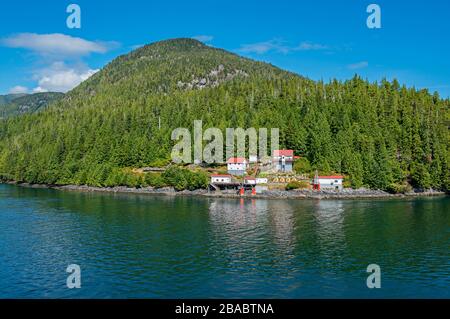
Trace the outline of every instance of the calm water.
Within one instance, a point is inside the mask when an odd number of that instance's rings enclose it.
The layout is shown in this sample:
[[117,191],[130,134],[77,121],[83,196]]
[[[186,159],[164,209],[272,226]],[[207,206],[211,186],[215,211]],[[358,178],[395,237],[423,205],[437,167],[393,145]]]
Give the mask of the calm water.
[[[0,298],[92,298],[199,298],[220,297],[235,298],[256,297],[260,298],[361,297],[366,298],[397,297],[450,298],[450,198],[425,199],[336,201],[242,200],[156,197],[148,196],[76,193],[29,189],[0,185]],[[74,291],[66,288],[66,269],[69,264],[79,264],[82,270],[82,288]],[[366,285],[366,267],[373,263],[380,265],[382,272],[382,289],[369,290]]]

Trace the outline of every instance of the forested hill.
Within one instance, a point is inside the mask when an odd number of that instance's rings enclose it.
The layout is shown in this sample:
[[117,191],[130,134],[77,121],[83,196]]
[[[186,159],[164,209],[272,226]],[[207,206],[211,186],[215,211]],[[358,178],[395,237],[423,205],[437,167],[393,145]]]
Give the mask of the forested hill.
[[0,95],[0,107],[4,105],[9,103],[15,99],[21,97],[28,95],[26,94],[8,94],[6,95]]
[[211,88],[236,79],[244,79],[250,76],[259,76],[266,79],[277,78],[298,77],[298,76],[265,63],[250,60],[220,49],[213,48],[193,39],[174,39],[144,46],[126,55],[119,57],[99,72],[71,92],[71,96],[92,95],[108,93],[129,99],[137,98],[156,93],[170,93],[176,90]]
[[450,189],[448,120],[450,102],[424,90],[418,91],[401,85],[397,82],[369,83],[356,76],[347,82],[333,81],[329,83],[315,82],[267,64],[253,61],[190,39],[177,39],[152,44],[120,57],[43,112],[15,117],[0,122],[0,173],[4,178],[35,183],[80,184],[107,186],[130,183],[121,172],[124,167],[143,167],[169,158],[173,143],[169,138],[173,128],[192,126],[194,120],[203,120],[205,127],[254,127],[281,128],[281,146],[292,149],[309,161],[311,171],[317,169],[325,173],[343,173],[353,187],[365,186],[400,192],[409,183],[418,188]]
[[14,98],[7,99],[8,102],[3,105],[0,105],[0,118],[7,118],[7,117],[40,111],[46,107],[50,104],[62,98],[65,95],[62,93],[47,92],[41,93],[19,95],[15,95]]

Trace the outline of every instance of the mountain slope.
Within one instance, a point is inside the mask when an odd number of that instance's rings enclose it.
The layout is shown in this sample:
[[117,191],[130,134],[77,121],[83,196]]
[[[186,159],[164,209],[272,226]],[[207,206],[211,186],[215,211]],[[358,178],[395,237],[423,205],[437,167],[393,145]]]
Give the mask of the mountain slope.
[[20,97],[26,96],[28,94],[9,94],[7,95],[0,95],[0,106],[7,104],[8,104],[13,100]]
[[173,39],[152,44],[142,47],[126,55],[119,57],[73,91],[73,95],[89,93],[94,94],[97,90],[112,89],[117,94],[123,94],[125,90],[137,91],[141,94],[160,93],[168,93],[174,90],[198,88],[213,87],[236,78],[244,78],[250,76],[278,77],[283,76],[297,76],[267,64],[243,58],[220,49],[213,48],[193,39]]
[[6,178],[37,183],[82,184],[108,186],[141,183],[120,173],[122,168],[147,166],[154,162],[168,159],[174,143],[171,139],[172,130],[179,127],[192,128],[193,120],[203,120],[204,128],[217,127],[224,131],[228,127],[280,128],[281,147],[293,149],[309,163],[312,170],[318,169],[325,173],[338,172],[346,175],[348,183],[355,187],[365,186],[395,191],[404,191],[407,182],[418,188],[448,189],[450,184],[448,134],[445,119],[449,114],[450,102],[430,94],[426,90],[418,91],[401,86],[397,81],[371,84],[357,77],[345,82],[333,81],[327,84],[312,81],[265,63],[253,61],[190,39],[176,39],[151,44],[118,58],[44,111],[13,118],[0,123],[0,174]]
[[4,118],[17,115],[36,112],[42,110],[50,104],[62,98],[65,95],[62,93],[58,93],[49,92],[45,93],[39,93],[27,95],[20,95],[8,100],[10,102],[4,105],[0,105],[0,118]]

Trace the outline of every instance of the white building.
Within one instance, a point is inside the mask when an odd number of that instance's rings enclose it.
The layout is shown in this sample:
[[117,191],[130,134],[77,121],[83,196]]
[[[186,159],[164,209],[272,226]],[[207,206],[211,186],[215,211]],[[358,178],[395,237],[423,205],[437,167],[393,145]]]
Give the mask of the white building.
[[344,177],[342,176],[318,176],[318,183],[320,187],[320,190],[342,190],[343,188],[343,181]]
[[273,152],[272,161],[274,168],[279,172],[293,172],[294,152],[293,150],[274,150]]
[[234,175],[240,176],[245,175],[247,169],[248,161],[244,158],[230,158],[227,162],[227,166],[228,172],[229,174]]
[[256,193],[259,194],[264,193],[262,192],[268,191],[268,178],[256,178]]
[[244,178],[244,184],[249,185],[255,188],[257,194],[263,193],[263,192],[268,190],[268,179],[266,178],[256,178],[247,176],[247,177]]
[[232,181],[232,176],[230,175],[211,175],[211,184],[230,184]]
[[256,184],[259,185],[264,184],[268,184],[268,178],[256,178]]
[[258,184],[256,182],[256,178],[252,177],[248,177],[248,176],[244,178],[244,184],[250,185],[254,185]]

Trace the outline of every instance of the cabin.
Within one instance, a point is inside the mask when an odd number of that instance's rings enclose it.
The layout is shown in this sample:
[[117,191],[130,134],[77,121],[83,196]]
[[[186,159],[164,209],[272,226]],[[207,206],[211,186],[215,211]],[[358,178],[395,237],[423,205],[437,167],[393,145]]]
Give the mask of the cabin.
[[273,153],[272,160],[272,164],[275,169],[279,172],[293,172],[294,152],[293,150],[274,150]]
[[232,176],[230,175],[211,175],[211,184],[230,184],[232,181]]
[[247,176],[247,177],[244,178],[244,184],[249,185],[256,185],[256,178]]
[[317,178],[316,176],[314,183],[315,189],[322,190],[336,190],[340,191],[343,190],[343,181],[344,177],[342,176],[318,176]]
[[228,173],[232,175],[241,176],[245,175],[247,168],[248,162],[245,158],[241,158],[237,157],[239,158],[230,158],[227,162],[227,167]]

